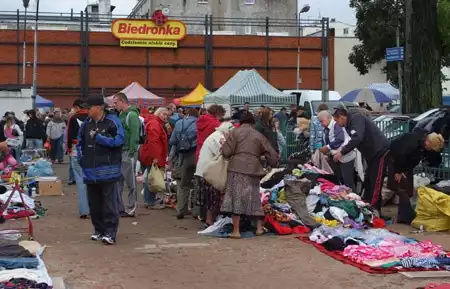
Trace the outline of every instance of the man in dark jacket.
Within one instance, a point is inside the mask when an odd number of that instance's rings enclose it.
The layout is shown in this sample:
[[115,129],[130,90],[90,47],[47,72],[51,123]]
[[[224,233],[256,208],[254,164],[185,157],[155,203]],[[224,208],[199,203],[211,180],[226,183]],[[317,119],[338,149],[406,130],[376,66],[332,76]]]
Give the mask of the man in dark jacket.
[[82,123],[88,118],[88,109],[84,108],[84,102],[80,99],[76,99],[73,104],[73,109],[74,113],[68,120],[67,124],[66,145],[66,152],[69,154],[74,176],[75,183],[77,188],[78,204],[79,214],[80,218],[85,219],[89,216],[89,207],[87,197],[86,185],[84,184],[83,173],[82,169],[78,161],[76,146],[78,142],[78,132]]
[[96,97],[87,99],[87,103],[90,107],[89,112],[89,117],[82,124],[79,132],[77,150],[79,162],[84,174],[84,181],[87,187],[88,200],[92,223],[95,231],[91,239],[97,241],[101,240],[105,244],[112,245],[115,243],[117,231],[119,223],[119,183],[121,176],[122,147],[124,143],[124,129],[118,117],[114,114],[108,113],[105,109],[105,105],[102,97]]
[[393,140],[390,145],[389,160],[389,167],[388,188],[396,191],[399,197],[398,213],[397,218],[397,223],[404,223],[409,225],[415,217],[415,212],[410,203],[410,199],[413,195],[414,185],[413,186],[414,168],[422,161],[427,162],[429,166],[437,167],[441,164],[442,160],[441,152],[444,146],[444,139],[441,134],[429,133],[425,131],[416,131],[409,133],[403,134]]
[[389,149],[389,142],[382,132],[370,118],[364,116],[356,111],[348,111],[342,108],[338,108],[335,112],[334,116],[335,120],[340,126],[345,127],[351,139],[334,157],[334,161],[340,161],[342,156],[354,150],[355,148],[359,150],[362,156],[367,161],[367,167],[364,185],[364,190],[363,199],[381,212],[381,191],[385,174],[386,164],[385,160]]
[[25,131],[26,147],[30,149],[42,149],[44,141],[47,139],[45,126],[43,121],[38,118],[35,110],[30,110],[29,113],[30,118],[27,122],[25,127]]

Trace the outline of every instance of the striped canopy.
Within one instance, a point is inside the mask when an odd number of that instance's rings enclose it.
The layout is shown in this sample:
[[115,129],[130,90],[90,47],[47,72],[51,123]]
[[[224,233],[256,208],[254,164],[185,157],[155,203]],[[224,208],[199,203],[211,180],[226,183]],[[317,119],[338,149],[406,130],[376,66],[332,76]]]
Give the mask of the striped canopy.
[[375,89],[363,88],[365,89],[359,89],[351,91],[345,95],[341,98],[341,101],[355,102],[374,103],[388,103],[392,101],[387,95],[380,91]]
[[[164,98],[158,96],[154,94],[147,90],[137,82],[133,82],[122,90],[120,92],[124,93],[128,98],[131,105],[135,105],[139,107],[160,106],[164,106]],[[113,96],[106,97],[106,101],[108,104],[112,104],[114,94]]]
[[216,91],[204,97],[204,103],[211,103],[236,105],[243,104],[246,102],[268,105],[275,104],[287,104],[296,103],[296,95],[288,95],[275,88],[262,77],[256,70],[252,69],[253,70],[242,70],[237,73],[221,87]]

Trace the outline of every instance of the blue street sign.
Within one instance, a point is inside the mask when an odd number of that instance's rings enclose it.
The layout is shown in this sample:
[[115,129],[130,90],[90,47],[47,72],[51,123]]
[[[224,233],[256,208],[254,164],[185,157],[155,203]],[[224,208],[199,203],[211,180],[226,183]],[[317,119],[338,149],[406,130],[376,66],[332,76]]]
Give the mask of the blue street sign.
[[404,47],[394,47],[392,48],[386,48],[386,61],[388,62],[403,61],[404,59]]

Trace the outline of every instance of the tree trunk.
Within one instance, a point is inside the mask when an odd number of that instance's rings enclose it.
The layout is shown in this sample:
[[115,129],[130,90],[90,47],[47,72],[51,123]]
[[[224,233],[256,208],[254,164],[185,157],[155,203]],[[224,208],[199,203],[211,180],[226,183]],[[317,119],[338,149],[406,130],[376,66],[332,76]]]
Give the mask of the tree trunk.
[[437,12],[437,0],[406,0],[406,26],[405,31],[406,39],[404,71],[404,111],[407,113],[420,113],[432,108],[440,106],[442,98],[441,75],[441,49],[440,38],[438,33]]

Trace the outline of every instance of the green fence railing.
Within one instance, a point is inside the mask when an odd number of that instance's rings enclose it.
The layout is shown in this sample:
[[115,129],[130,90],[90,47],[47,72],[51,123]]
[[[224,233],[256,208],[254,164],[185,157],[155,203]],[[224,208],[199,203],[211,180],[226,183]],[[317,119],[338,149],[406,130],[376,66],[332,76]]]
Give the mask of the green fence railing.
[[[422,173],[434,175],[433,176],[438,179],[450,179],[450,146],[448,142],[442,154],[442,164],[438,167],[429,167],[424,165],[420,165],[415,169],[415,173]],[[376,124],[389,140],[402,134],[410,131],[410,124],[409,120],[401,119],[389,119],[375,122]]]

